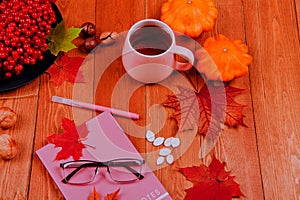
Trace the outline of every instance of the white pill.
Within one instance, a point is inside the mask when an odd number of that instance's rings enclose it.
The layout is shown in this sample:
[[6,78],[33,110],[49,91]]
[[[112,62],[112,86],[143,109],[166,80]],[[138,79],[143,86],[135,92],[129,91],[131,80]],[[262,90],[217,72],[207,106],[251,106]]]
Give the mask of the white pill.
[[174,148],[178,147],[180,144],[180,139],[178,138],[172,138],[171,142],[171,146]]
[[162,156],[166,156],[170,154],[171,152],[172,151],[168,148],[163,148],[159,151],[159,155]]
[[163,144],[164,140],[164,137],[159,137],[155,139],[153,143],[154,146],[161,146],[159,145]]
[[172,155],[168,155],[166,158],[166,160],[168,164],[172,164],[174,161],[174,157]]
[[171,138],[167,138],[164,142],[164,146],[166,147],[170,147],[171,145],[171,141],[173,137],[169,137]]
[[163,164],[164,160],[164,157],[158,157],[158,158],[156,162],[157,165],[159,165]]
[[155,139],[155,135],[152,131],[148,130],[146,134],[146,138],[149,142],[153,142]]

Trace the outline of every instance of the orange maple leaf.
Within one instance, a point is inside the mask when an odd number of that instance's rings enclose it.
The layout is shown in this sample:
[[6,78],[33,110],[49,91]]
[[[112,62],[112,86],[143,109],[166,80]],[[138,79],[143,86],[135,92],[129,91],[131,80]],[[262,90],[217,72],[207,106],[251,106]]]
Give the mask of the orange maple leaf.
[[[120,189],[116,190],[115,192],[107,194],[104,200],[118,200],[118,194],[120,190]],[[93,191],[90,195],[89,194],[88,200],[100,200],[101,196],[100,195],[96,190],[95,185]]]
[[120,190],[119,188],[118,190],[117,190],[114,192],[106,195],[105,200],[117,200],[118,198],[118,194]]
[[90,195],[89,194],[88,200],[100,200],[100,195],[96,190],[95,185],[93,191]]

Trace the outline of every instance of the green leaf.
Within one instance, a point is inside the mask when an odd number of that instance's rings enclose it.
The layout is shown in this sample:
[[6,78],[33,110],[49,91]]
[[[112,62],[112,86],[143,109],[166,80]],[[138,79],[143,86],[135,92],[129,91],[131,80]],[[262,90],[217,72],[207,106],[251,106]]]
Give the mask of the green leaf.
[[60,51],[67,52],[77,47],[71,42],[78,37],[82,29],[83,28],[73,28],[73,27],[66,29],[64,21],[60,22],[62,23],[57,24],[57,26],[56,27],[51,29],[51,33],[48,35],[47,36],[47,40],[49,41],[48,45],[48,49],[50,50],[53,55],[57,56]]

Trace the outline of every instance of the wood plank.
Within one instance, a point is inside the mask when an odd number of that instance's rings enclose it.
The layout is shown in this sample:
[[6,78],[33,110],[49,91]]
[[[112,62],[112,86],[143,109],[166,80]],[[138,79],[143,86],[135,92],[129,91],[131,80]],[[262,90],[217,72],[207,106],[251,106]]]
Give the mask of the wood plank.
[[18,149],[18,153],[16,157],[9,161],[5,161],[0,158],[0,199],[4,198],[13,199],[18,191],[23,196],[27,196],[30,178],[31,170],[31,164],[33,148],[34,133],[35,127],[37,108],[38,92],[38,88],[39,80],[37,79],[31,83],[20,88],[9,92],[4,92],[0,94],[0,107],[4,106],[9,107],[15,111],[17,115],[17,121],[14,127],[10,129],[0,133],[6,133],[12,136],[16,141]]
[[[145,134],[146,130],[151,130],[158,133],[164,124],[159,122],[165,122],[166,125],[160,134],[167,136],[166,133],[170,136],[177,131],[173,129],[176,126],[173,120],[165,121],[166,116],[162,109],[153,105],[162,103],[166,96],[170,91],[162,86],[157,85],[145,86],[134,81],[124,74],[125,72],[119,68],[121,65],[121,61],[117,60],[112,63],[100,80],[96,94],[98,94],[99,104],[122,106],[122,103],[118,100],[114,101],[113,98],[117,98],[121,96],[123,101],[127,103],[128,99],[133,112],[137,112],[141,115],[141,119],[134,124],[127,120],[117,118],[118,121],[128,134],[134,134],[133,137],[130,137],[133,142],[140,152],[142,152],[148,163],[152,168],[165,187],[170,192],[174,199],[183,199],[184,195],[183,188],[183,181],[182,176],[176,169],[176,165],[164,169],[158,170],[154,163],[156,162],[157,151],[158,149],[153,148],[148,142],[145,149]],[[158,18],[150,13],[158,11],[154,9],[160,9],[160,5],[162,1],[153,1],[151,2],[147,1],[146,14],[145,18]],[[108,55],[104,55],[102,60],[105,64],[105,59],[109,59],[113,51],[108,49],[109,53]],[[114,51],[120,53],[120,52],[122,47],[115,47]],[[110,96],[113,90],[116,96]],[[130,85],[130,86],[126,91],[126,85]],[[101,62],[100,62],[95,65],[100,66]],[[106,84],[108,81],[114,84]],[[133,88],[139,88],[133,92]],[[133,10],[140,9],[142,8],[136,8]],[[141,14],[141,20],[143,17],[141,12]],[[100,52],[105,53],[104,50]],[[137,127],[138,125],[142,127]]]
[[[179,93],[177,86],[187,87],[191,86],[181,73],[175,72],[165,80],[157,84],[147,86],[147,110],[148,114],[147,123],[147,128],[155,133],[156,137],[161,136],[166,138],[171,137],[179,137],[181,140],[180,148],[172,149],[172,154],[176,160],[171,166],[165,162],[162,166],[156,166],[156,160],[159,156],[159,150],[163,147],[154,147],[151,143],[147,142],[147,151],[148,161],[153,170],[173,199],[184,199],[185,195],[184,189],[192,186],[191,183],[187,182],[182,174],[178,170],[179,167],[185,167],[189,165],[200,165],[201,162],[198,156],[200,144],[200,140],[199,136],[195,136],[195,131],[191,131],[179,132],[175,120],[170,117],[175,110],[163,108],[161,104],[166,100],[168,95],[177,94]],[[153,1],[147,0],[147,7],[146,18],[160,19],[161,13],[161,7],[165,0],[157,0]],[[189,38],[179,36],[176,34],[176,44],[189,48],[191,51],[195,51],[195,41]],[[191,71],[191,77],[195,74]]]
[[[248,199],[299,199],[300,195],[299,177],[300,171],[300,138],[298,133],[300,128],[299,103],[299,75],[298,71],[300,50],[299,43],[299,11],[300,1],[287,0],[289,2],[251,0],[223,2],[217,0],[216,4],[219,11],[219,15],[214,31],[202,34],[197,41],[201,44],[207,36],[221,33],[232,39],[241,39],[248,44],[250,52],[254,57],[253,63],[250,67],[251,82],[247,76],[233,81],[232,85],[246,90],[236,98],[237,102],[248,105],[244,111],[246,123],[250,128],[240,127],[236,129],[226,127],[213,151],[221,160],[226,162],[228,169],[236,176],[235,180],[241,185],[241,189]],[[169,110],[164,111],[158,107],[150,108],[155,104],[161,103],[166,95],[172,93],[167,87],[153,85],[149,86],[140,85],[130,79],[121,80],[126,74],[122,66],[121,59],[117,57],[107,69],[99,81],[90,69],[84,71],[85,75],[89,80],[95,78],[95,82],[88,85],[95,84],[96,95],[82,89],[81,85],[64,84],[58,88],[54,88],[49,82],[49,77],[45,75],[31,83],[17,90],[0,94],[0,106],[10,106],[19,114],[19,120],[14,128],[8,132],[17,139],[21,151],[16,158],[9,162],[0,161],[0,199],[4,198],[13,199],[17,191],[29,199],[64,199],[36,155],[33,156],[31,181],[30,173],[32,154],[34,144],[34,151],[45,145],[47,136],[53,133],[61,132],[61,117],[76,118],[79,123],[92,116],[90,112],[79,114],[83,110],[74,110],[67,106],[50,103],[51,96],[55,95],[74,98],[74,88],[84,100],[98,103],[104,105],[128,109],[134,112],[140,112],[142,119],[134,122],[124,118],[116,117],[123,129],[130,135],[137,129],[139,134],[130,137],[133,142],[149,161],[155,161],[158,148],[154,148],[150,143],[145,143],[144,134],[147,129],[152,129],[160,135],[169,136],[176,132],[176,125],[174,121],[166,118],[173,111]],[[159,18],[161,4],[166,0],[144,1],[132,1],[120,4],[115,1],[102,0],[83,2],[77,0],[57,1],[68,26],[80,26],[83,22],[90,21],[95,22],[97,26],[97,36],[103,31],[126,31],[134,22],[144,18]],[[190,182],[185,181],[178,168],[203,163],[198,157],[199,147],[204,140],[198,136],[193,143],[173,165],[156,170],[156,174],[174,199],[183,199],[185,195],[184,189],[192,186]],[[122,44],[116,44],[117,51],[113,53],[108,47],[103,47],[100,51],[106,58],[119,55],[122,48]],[[257,142],[261,165],[261,172],[255,143]],[[70,55],[85,56],[77,51],[71,51]],[[163,129],[161,123],[155,119],[156,116],[165,123]],[[119,96],[126,97],[124,102],[120,102]],[[132,87],[139,87],[135,92],[131,91]],[[203,160],[209,164],[209,157]],[[94,66],[92,61],[86,65]],[[253,107],[250,94],[252,93]]]
[[99,33],[106,31],[115,31],[117,32],[128,31],[131,26],[136,22],[144,18],[145,6],[145,2],[141,1],[133,0],[125,2],[115,1],[102,0],[98,0],[96,7],[96,22],[97,30]]
[[[242,128],[237,128],[239,130],[227,129],[224,134],[220,137],[219,141],[216,145],[214,152],[221,160],[226,162],[229,169],[237,176],[236,181],[241,184],[241,189],[249,199],[263,199],[263,194],[262,187],[260,183],[260,177],[259,162],[256,147],[256,142],[255,133],[252,115],[252,109],[249,85],[249,77],[244,77],[244,78],[234,81],[235,86],[247,89],[246,93],[245,93],[238,98],[239,103],[249,105],[244,111],[246,118],[246,122],[249,127],[248,129]],[[217,1],[216,5],[219,11],[219,17],[213,31],[208,33],[204,33],[196,40],[200,43],[204,41],[206,37],[220,33],[224,34],[230,38],[237,39],[244,39],[244,27],[243,20],[242,5],[240,1],[233,1],[224,3]],[[199,147],[202,143],[200,143],[200,138],[196,136],[194,144],[191,145],[189,151],[184,154],[178,162],[180,167],[190,166],[194,164],[199,165],[201,162],[198,157]],[[150,13],[147,17],[152,18],[160,18],[160,6],[157,4],[161,4],[165,1],[157,1],[154,3],[149,5],[147,9],[147,14]],[[181,185],[181,189],[192,186],[184,182],[184,180],[178,181],[178,176],[174,176],[174,180]],[[167,187],[171,189],[176,187],[168,187],[170,185],[171,171],[169,171],[170,174],[163,173],[163,176],[159,176],[162,180],[166,175],[168,178],[166,186]],[[182,194],[178,196],[175,195],[175,191],[169,192],[174,195],[173,198],[179,199],[183,197]],[[244,164],[242,168],[240,160],[244,160]],[[236,151],[236,147],[242,150]],[[243,142],[247,138],[247,143]],[[201,46],[197,45],[197,49]],[[231,148],[233,145],[235,148]],[[184,159],[185,156],[188,159]],[[198,162],[194,161],[198,159]],[[236,23],[231,23],[233,21]]]
[[[41,80],[38,112],[36,126],[36,133],[34,147],[34,151],[35,151],[47,144],[46,137],[54,133],[60,133],[63,131],[61,125],[62,116],[73,120],[79,123],[90,118],[91,116],[90,112],[81,111],[81,115],[76,114],[76,109],[74,110],[69,106],[59,104],[50,102],[53,95],[69,98],[74,98],[74,92],[78,92],[78,90],[74,91],[74,84],[65,81],[60,87],[56,88],[50,83],[48,75],[44,75]],[[34,153],[32,167],[32,173],[31,177],[29,199],[64,199],[54,182],[36,155]],[[78,0],[69,0],[67,1],[57,1],[56,3],[60,10],[67,27],[80,27],[85,22],[91,21],[90,22],[95,23],[95,7],[96,1],[92,0],[87,2],[83,2]],[[82,90],[80,94],[87,99],[84,100],[89,101],[93,95],[88,91]],[[92,80],[92,71],[86,70],[83,73],[87,81]],[[68,53],[69,56],[85,56],[77,49]],[[91,63],[91,69],[93,69],[93,63]],[[89,82],[82,84],[91,84]],[[74,83],[78,85],[83,83]],[[74,42],[80,42],[79,40]]]
[[295,6],[294,4],[296,13],[297,20],[296,18],[297,22],[298,32],[298,37],[300,37],[300,27],[299,29],[300,25],[300,1],[299,0],[295,0]]
[[[221,161],[226,162],[227,169],[231,171],[235,178],[236,182],[240,184],[241,191],[245,195],[247,199],[263,199],[263,191],[261,182],[260,167],[256,143],[257,144],[254,124],[252,104],[251,100],[249,76],[246,76],[236,79],[231,82],[231,85],[245,90],[242,94],[238,95],[235,99],[237,102],[247,106],[242,110],[245,117],[245,123],[247,124],[248,128],[243,127],[231,128],[226,127],[221,134],[213,152]],[[210,35],[222,34],[230,39],[241,40],[246,44],[244,26],[245,26],[243,18],[244,17],[242,0],[234,0],[229,2],[215,1],[218,12],[218,17],[213,30],[205,34]],[[204,34],[199,42],[203,41],[208,37]]]
[[[131,140],[140,152],[144,152],[145,144],[138,135],[144,135],[144,128],[139,126],[144,124],[145,120],[144,102],[145,96],[145,88],[139,88],[139,83],[131,79],[126,73],[121,61],[122,50],[126,34],[130,27],[136,22],[144,18],[145,6],[145,2],[140,0],[124,1],[117,1],[101,0],[97,2],[96,15],[96,25],[98,28],[99,33],[109,31],[117,31],[120,35],[116,43],[110,46],[100,46],[97,50],[95,57],[95,76],[96,86],[95,101],[97,104],[138,113],[141,119],[133,121],[130,119],[116,116],[116,119],[122,128],[128,135]],[[105,9],[103,9],[103,5],[105,5]]]
[[256,129],[261,166],[262,177],[266,199],[299,199],[299,172],[299,152],[298,148],[300,143],[299,132],[300,125],[299,104],[300,93],[299,80],[300,76],[299,71],[299,62],[300,49],[294,1],[273,1],[245,0],[244,3],[246,30],[246,35],[251,54],[255,57],[250,69],[251,87],[256,125]]

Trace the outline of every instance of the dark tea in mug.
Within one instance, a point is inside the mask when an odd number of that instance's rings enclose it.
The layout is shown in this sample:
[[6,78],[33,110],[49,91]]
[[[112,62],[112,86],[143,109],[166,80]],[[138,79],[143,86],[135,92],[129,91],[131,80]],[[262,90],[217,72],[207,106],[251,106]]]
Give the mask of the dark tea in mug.
[[169,49],[172,43],[172,39],[169,33],[164,29],[160,27],[156,26],[144,26],[135,30],[131,36],[130,37],[130,43],[133,48],[138,52],[145,55],[152,56],[159,55],[163,53]]

